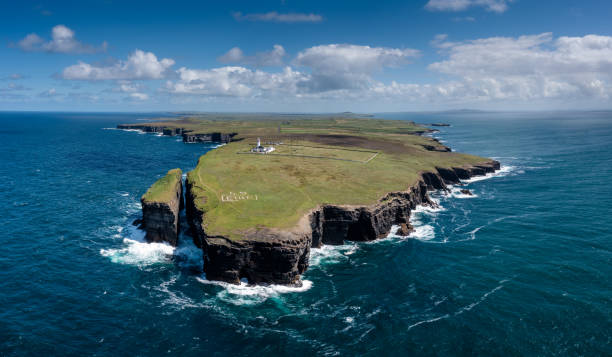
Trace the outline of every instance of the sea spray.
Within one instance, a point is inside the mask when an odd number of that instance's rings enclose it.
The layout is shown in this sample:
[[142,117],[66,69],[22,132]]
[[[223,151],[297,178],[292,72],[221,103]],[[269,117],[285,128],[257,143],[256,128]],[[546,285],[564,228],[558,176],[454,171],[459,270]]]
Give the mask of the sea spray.
[[308,280],[302,280],[302,285],[299,287],[294,287],[274,284],[268,285],[251,285],[243,281],[238,284],[232,284],[224,282],[207,280],[205,274],[200,277],[196,277],[196,280],[203,284],[215,286],[222,289],[215,294],[219,299],[225,302],[235,305],[247,305],[258,304],[263,302],[270,298],[274,298],[278,297],[282,294],[302,292],[308,291],[314,284]]

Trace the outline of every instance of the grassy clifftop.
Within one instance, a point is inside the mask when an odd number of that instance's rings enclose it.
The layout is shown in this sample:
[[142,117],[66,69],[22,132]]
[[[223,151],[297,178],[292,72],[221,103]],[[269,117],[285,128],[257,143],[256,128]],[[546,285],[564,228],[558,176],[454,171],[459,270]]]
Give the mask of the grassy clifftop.
[[411,122],[399,120],[382,120],[351,114],[323,115],[255,114],[200,114],[175,120],[168,120],[160,119],[156,122],[145,124],[131,124],[136,127],[149,126],[172,128],[181,128],[192,134],[202,134],[215,132],[224,133],[237,133],[237,138],[279,135],[285,136],[290,135],[320,134],[329,135],[333,134],[346,135],[397,134],[407,134],[422,133],[428,129]]
[[166,175],[155,182],[142,197],[142,202],[154,202],[167,203],[176,198],[176,188],[182,179],[182,171],[177,168],[168,171]]
[[[375,203],[389,192],[406,190],[420,179],[420,172],[435,171],[435,167],[457,167],[474,165],[489,160],[481,157],[442,151],[444,147],[430,138],[413,134],[428,131],[424,127],[405,121],[382,120],[367,118],[314,118],[310,119],[252,120],[243,119],[191,119],[170,123],[180,127],[188,121],[192,126],[190,130],[201,132],[236,132],[239,139],[202,156],[196,168],[187,174],[196,207],[204,213],[203,224],[208,235],[220,235],[238,240],[255,230],[266,228],[291,229],[306,213],[322,204],[349,205],[367,205]],[[267,154],[248,153],[260,135],[263,142],[268,138],[276,143],[274,152]]]

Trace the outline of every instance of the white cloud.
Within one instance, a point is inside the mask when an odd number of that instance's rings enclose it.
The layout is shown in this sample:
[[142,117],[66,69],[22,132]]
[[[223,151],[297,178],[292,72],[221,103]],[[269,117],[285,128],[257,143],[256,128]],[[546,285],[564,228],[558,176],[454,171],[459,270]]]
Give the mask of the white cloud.
[[65,68],[62,73],[62,78],[72,80],[129,80],[152,79],[162,79],[166,75],[166,71],[175,63],[174,60],[165,58],[160,60],[151,52],[145,52],[141,50],[136,50],[129,55],[127,61],[121,61],[109,66],[97,66],[82,62]]
[[272,51],[259,52],[252,56],[245,56],[242,50],[237,47],[232,48],[226,53],[218,58],[219,61],[223,63],[232,63],[257,66],[279,66],[283,65],[283,58],[286,53],[282,45],[274,44]]
[[44,97],[49,98],[57,96],[58,94],[55,88],[51,88],[49,89],[44,91],[40,93],[39,94],[40,97]]
[[[430,64],[428,69],[460,78],[462,90],[468,93],[476,93],[484,99],[516,99],[593,97],[606,98],[611,94],[612,70],[612,37],[592,35],[581,37],[562,37],[555,39],[549,32],[537,35],[523,36],[517,38],[503,37],[496,37],[456,43],[450,42],[439,42],[437,46],[449,55],[446,60]],[[453,90],[447,88],[448,93]]]
[[[410,49],[400,49],[351,45],[344,44],[340,45],[334,44],[308,48],[298,54],[294,61],[297,66],[303,67],[311,73],[300,72],[286,66],[282,72],[255,71],[239,66],[229,66],[205,70],[182,68],[178,70],[179,80],[167,82],[166,89],[173,93],[206,95],[214,96],[255,97],[265,95],[277,95],[301,97],[308,96],[318,97],[335,94],[366,90],[375,82],[371,75],[384,68],[398,66],[406,62],[410,58],[417,56],[420,52]],[[224,61],[249,62],[240,49],[234,48],[223,56]],[[285,52],[281,46],[274,46],[278,57]]]
[[292,13],[282,14],[274,11],[266,13],[261,13],[243,14],[240,12],[235,12],[232,14],[236,21],[251,21],[268,22],[291,23],[317,23],[323,21],[323,17],[321,15],[310,13],[311,14],[299,13]]
[[419,55],[419,51],[412,49],[405,49],[363,46],[347,44],[331,44],[329,45],[322,45],[309,48],[299,53],[295,60],[296,65],[311,67],[315,72],[324,73],[351,72],[370,73],[381,69],[384,67],[392,67],[401,65],[406,63],[408,59]]
[[297,90],[296,86],[299,82],[307,79],[307,76],[299,72],[293,71],[290,67],[286,67],[282,72],[276,73],[272,73],[258,70],[254,71],[247,68],[236,66],[228,66],[206,70],[202,70],[182,68],[178,70],[179,76],[179,80],[175,82],[169,80],[166,84],[166,89],[170,92],[180,94],[194,94],[212,96],[229,96],[238,97],[257,96],[267,93],[276,93],[295,94]]
[[431,11],[462,11],[472,7],[484,7],[488,11],[503,13],[508,9],[509,3],[513,2],[513,0],[429,0],[425,7],[427,9]]
[[46,41],[38,35],[33,33],[28,35],[18,42],[17,46],[24,51],[32,52],[35,51],[44,51],[54,53],[93,53],[102,51],[106,51],[107,45],[105,41],[98,47],[82,43],[76,39],[74,31],[63,25],[58,25],[52,28],[52,38],[50,41]]
[[148,100],[149,98],[148,94],[136,92],[130,94],[130,98],[141,101]]
[[386,67],[397,67],[408,62],[409,59],[419,56],[419,51],[412,49],[405,49],[363,46],[346,44],[332,44],[312,47],[300,52],[294,61],[296,65],[310,68],[312,73],[311,81],[300,83],[311,92],[321,92],[333,90],[363,88],[369,86],[372,79],[372,74]]
[[118,80],[117,83],[117,87],[112,90],[115,92],[128,93],[132,93],[141,91],[143,88],[143,86],[137,83],[132,82],[128,80]]
[[[167,93],[176,95],[183,99],[194,98],[226,97],[229,103],[231,98],[264,100],[305,102],[319,100],[362,103],[432,103],[434,107],[453,105],[464,107],[484,103],[523,103],[527,105],[538,103],[608,102],[612,93],[612,37],[594,35],[555,38],[549,33],[515,37],[496,37],[457,42],[452,42],[446,34],[437,35],[430,44],[438,50],[441,60],[431,64],[426,68],[442,77],[436,82],[414,83],[397,81],[383,82],[376,75],[385,68],[402,66],[420,54],[417,50],[351,45],[324,45],[303,49],[291,62],[294,67],[287,66],[278,72],[237,66],[228,66],[206,69],[183,68],[167,73],[174,62],[168,59],[160,60],[151,53],[136,51],[125,61],[106,66],[95,66],[84,63],[65,68],[63,78],[89,80],[117,80],[116,91],[126,93],[134,100],[145,100],[149,97],[135,80],[168,78],[163,89]],[[244,62],[253,61],[257,56],[247,56],[239,49],[232,49],[224,56],[226,61]]]

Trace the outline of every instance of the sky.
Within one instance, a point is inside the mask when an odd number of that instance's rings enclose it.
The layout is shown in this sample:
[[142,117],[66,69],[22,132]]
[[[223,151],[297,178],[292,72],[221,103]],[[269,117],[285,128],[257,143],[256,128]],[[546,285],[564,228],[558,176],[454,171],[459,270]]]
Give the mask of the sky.
[[526,0],[482,0],[276,1],[113,1],[0,1],[0,110],[107,111],[151,111],[362,112],[429,111],[464,109],[499,110],[554,110],[611,109],[612,83],[612,1]]

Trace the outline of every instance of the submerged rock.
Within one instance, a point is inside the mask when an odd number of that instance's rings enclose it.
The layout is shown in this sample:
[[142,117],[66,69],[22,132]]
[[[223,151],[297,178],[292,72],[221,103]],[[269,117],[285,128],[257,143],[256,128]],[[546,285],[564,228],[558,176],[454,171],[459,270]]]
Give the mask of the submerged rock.
[[459,191],[463,194],[472,196],[474,194],[468,189],[462,189]]

